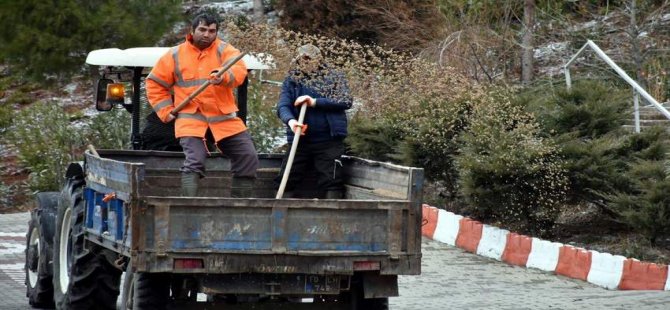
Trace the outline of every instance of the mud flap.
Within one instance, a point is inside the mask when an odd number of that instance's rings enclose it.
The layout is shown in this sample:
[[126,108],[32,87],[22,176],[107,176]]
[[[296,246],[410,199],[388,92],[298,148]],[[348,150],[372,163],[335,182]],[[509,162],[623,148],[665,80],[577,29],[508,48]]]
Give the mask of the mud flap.
[[398,286],[397,279],[397,275],[382,275],[371,273],[366,273],[363,277],[363,284],[364,298],[368,299],[369,298],[392,297],[399,296]]

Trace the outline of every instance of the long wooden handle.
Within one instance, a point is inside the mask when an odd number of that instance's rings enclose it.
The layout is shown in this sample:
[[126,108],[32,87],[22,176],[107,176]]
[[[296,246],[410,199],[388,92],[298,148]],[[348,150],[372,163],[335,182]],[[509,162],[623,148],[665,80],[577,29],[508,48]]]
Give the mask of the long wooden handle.
[[[197,89],[191,94],[181,103],[175,107],[171,113],[176,116],[178,112],[184,108],[190,101],[203,91],[211,84],[209,79],[205,82]],[[234,58],[218,72],[215,76],[217,78],[221,77],[224,73],[245,56],[247,52],[243,52]]]
[[[286,166],[282,178],[279,189],[276,196],[276,199],[282,199],[283,195],[288,179],[299,141],[299,139],[302,133],[302,127],[298,127],[295,134],[294,139],[293,139]],[[303,124],[304,118],[306,113],[307,103],[303,103],[300,112],[298,120],[298,124]]]

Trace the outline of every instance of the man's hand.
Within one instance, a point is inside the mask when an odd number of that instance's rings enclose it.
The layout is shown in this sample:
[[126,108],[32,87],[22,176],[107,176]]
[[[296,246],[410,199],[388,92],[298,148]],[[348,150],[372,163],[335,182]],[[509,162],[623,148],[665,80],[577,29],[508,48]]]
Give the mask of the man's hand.
[[175,120],[176,118],[176,116],[170,112],[167,117],[167,119],[166,123],[169,123]]
[[288,123],[289,126],[294,133],[294,134],[297,133],[297,129],[300,128],[302,128],[300,136],[305,135],[306,131],[307,131],[308,125],[299,123],[295,119],[291,119]]
[[304,95],[297,98],[294,103],[294,106],[299,106],[303,104],[307,104],[309,108],[310,107],[314,107],[316,104],[316,99],[311,97],[312,96]]
[[210,84],[217,85],[221,84],[223,80],[223,75],[218,77],[216,77],[216,75],[218,72],[218,70],[214,70],[210,75],[210,76],[209,80]]

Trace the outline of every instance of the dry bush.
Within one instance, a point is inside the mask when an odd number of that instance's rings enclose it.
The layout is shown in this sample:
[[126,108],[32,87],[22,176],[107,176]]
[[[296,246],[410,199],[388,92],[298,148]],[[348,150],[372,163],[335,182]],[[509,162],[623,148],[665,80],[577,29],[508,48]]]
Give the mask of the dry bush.
[[299,0],[297,1],[279,1],[277,6],[283,13],[281,20],[282,26],[288,29],[305,33],[350,39],[367,44],[378,44],[394,50],[406,52],[419,52],[436,37],[441,37],[444,23],[444,17],[439,11],[439,7],[436,0],[405,0],[383,1],[367,0],[357,1],[351,0],[323,1]]

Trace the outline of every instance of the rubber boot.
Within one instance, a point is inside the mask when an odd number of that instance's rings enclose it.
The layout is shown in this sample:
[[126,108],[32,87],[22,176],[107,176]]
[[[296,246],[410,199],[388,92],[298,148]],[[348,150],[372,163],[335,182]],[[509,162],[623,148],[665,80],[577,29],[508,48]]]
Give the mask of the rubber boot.
[[190,197],[197,196],[198,188],[198,183],[201,176],[197,173],[187,172],[183,172],[181,176],[181,196]]
[[250,198],[252,195],[255,178],[247,177],[232,177],[231,198]]
[[328,199],[343,199],[344,195],[343,191],[341,190],[328,190],[327,192],[326,190],[325,198]]

